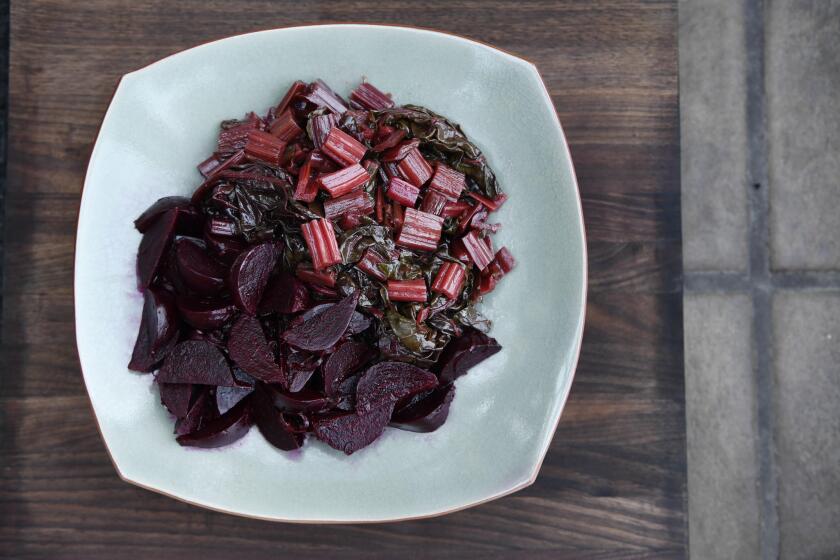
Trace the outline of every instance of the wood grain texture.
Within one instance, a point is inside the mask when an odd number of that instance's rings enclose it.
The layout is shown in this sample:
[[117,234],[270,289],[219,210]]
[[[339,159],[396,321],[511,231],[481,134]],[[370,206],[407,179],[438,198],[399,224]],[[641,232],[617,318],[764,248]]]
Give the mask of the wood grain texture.
[[[679,156],[675,2],[635,0],[527,2],[471,1],[391,2],[385,8],[372,2],[268,2],[116,0],[70,3],[57,0],[31,0],[12,5],[5,275],[0,406],[0,556],[12,558],[271,558],[529,558],[678,558],[686,556],[684,391],[683,386]],[[119,76],[179,50],[210,40],[259,29],[335,21],[398,23],[441,29],[491,43],[535,62],[544,76],[569,140],[581,187],[590,251],[590,294],[583,348],[575,385],[537,483],[515,495],[460,513],[430,520],[383,525],[301,526],[266,523],[205,511],[123,483],[117,477],[97,432],[79,371],[73,334],[72,275],[75,223],[85,166],[99,125]]]

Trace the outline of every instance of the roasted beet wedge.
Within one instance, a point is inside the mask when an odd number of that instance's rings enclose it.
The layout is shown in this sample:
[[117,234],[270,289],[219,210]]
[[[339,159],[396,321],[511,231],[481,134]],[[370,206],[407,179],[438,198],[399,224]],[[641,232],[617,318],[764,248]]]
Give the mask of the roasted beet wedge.
[[232,408],[240,401],[254,391],[254,386],[246,387],[237,386],[235,387],[218,387],[215,392],[216,406],[220,414],[223,414]]
[[193,393],[193,384],[165,383],[159,383],[158,386],[160,394],[161,402],[176,418],[183,418],[188,413]]
[[[350,322],[344,335],[352,335],[361,333],[371,326],[372,322],[371,318],[358,311],[354,311],[351,318]],[[298,325],[318,314],[335,304],[329,303],[323,303],[310,308],[290,322],[289,327]]]
[[424,432],[432,432],[439,428],[447,419],[450,406],[455,394],[455,384],[448,384],[417,395],[406,405],[396,410],[393,414],[391,420],[391,425],[407,431]]
[[278,313],[287,314],[298,313],[307,309],[311,306],[309,291],[305,284],[298,279],[293,274],[284,271],[273,277],[268,284],[258,308],[260,314]]
[[370,444],[381,435],[388,423],[394,404],[393,402],[386,402],[363,414],[356,413],[331,415],[313,419],[312,423],[314,432],[317,438],[332,447],[349,455]]
[[266,390],[264,385],[260,384],[254,391],[252,406],[256,424],[260,432],[268,442],[279,449],[286,451],[297,449],[302,446],[306,435],[298,432],[292,423],[288,422],[283,413],[274,406],[272,397]]
[[210,387],[196,386],[194,397],[185,416],[178,419],[175,425],[175,434],[180,436],[200,430],[203,426],[219,417],[219,413],[212,398]]
[[224,288],[227,269],[208,253],[205,243],[201,240],[189,238],[180,238],[175,243],[175,258],[180,278],[188,288],[203,296],[212,296],[218,293]]
[[226,360],[221,351],[214,344],[204,341],[185,341],[176,345],[167,357],[157,376],[157,382],[162,383],[188,383],[218,386],[232,386],[236,384]]
[[330,396],[338,396],[340,392],[340,385],[346,378],[355,373],[375,357],[376,351],[365,342],[349,340],[339,345],[336,349],[327,359],[322,369],[325,393]]
[[359,293],[355,292],[337,303],[320,311],[300,324],[284,332],[282,337],[285,342],[300,349],[311,351],[322,351],[332,347],[339,340],[346,330],[351,320],[359,298]]
[[146,230],[140,243],[137,258],[137,274],[139,287],[144,290],[152,283],[175,234],[175,229],[178,217],[178,210],[168,210],[159,216]]
[[276,363],[274,354],[269,346],[259,321],[254,317],[242,314],[234,323],[230,330],[227,346],[229,356],[237,366],[253,377],[266,382],[283,382],[285,378],[281,367]]
[[433,373],[403,362],[380,362],[367,370],[361,378],[356,389],[356,411],[362,413],[373,410],[383,403],[388,402],[395,404],[399,401],[420,392],[436,387],[438,383],[437,377]]
[[242,438],[249,430],[252,423],[252,416],[250,404],[250,397],[246,397],[226,413],[207,423],[198,430],[177,437],[178,443],[184,446],[190,446],[208,448],[214,448],[228,445]]
[[200,234],[204,220],[203,214],[191,202],[189,198],[178,196],[162,197],[154,203],[135,220],[134,224],[136,229],[141,233],[145,233],[163,213],[172,210],[176,211],[176,229],[178,234],[185,235],[193,235]]
[[467,373],[468,370],[501,350],[501,347],[496,340],[475,329],[469,329],[460,337],[450,342],[445,348],[441,355],[438,363],[439,369],[439,377],[442,383],[448,383]]
[[336,399],[326,397],[319,392],[311,389],[306,388],[296,393],[289,393],[278,388],[272,385],[267,385],[266,389],[271,397],[274,404],[279,410],[290,412],[300,412],[308,414],[324,412],[329,410],[334,407],[336,403]]
[[201,299],[191,296],[179,296],[176,301],[182,319],[192,327],[203,330],[212,330],[217,329],[229,323],[238,312],[238,308],[230,301]]
[[302,352],[291,350],[285,355],[285,360],[286,368],[285,372],[286,376],[285,385],[288,391],[292,393],[297,393],[304,388],[320,364],[321,360],[318,356]]
[[357,311],[352,314],[350,323],[345,334],[348,335],[353,335],[361,333],[368,329],[373,323],[372,318]]
[[192,292],[186,285],[181,278],[173,245],[164,256],[160,265],[157,280],[152,284],[171,292],[177,296],[186,295],[190,295]]
[[245,248],[245,244],[235,238],[220,236],[205,229],[204,235],[204,239],[208,248],[219,260],[228,265],[232,264]]
[[256,386],[257,380],[245,372],[238,368],[233,368],[232,371],[237,387],[248,388],[252,388]]
[[168,354],[177,341],[178,335],[178,317],[173,298],[168,292],[151,288],[144,291],[144,304],[139,332],[128,368],[135,371],[150,372]]
[[223,331],[216,329],[218,330],[208,330],[204,331],[200,330],[192,330],[185,338],[185,340],[208,342],[220,348],[225,348],[225,336]]
[[234,262],[229,273],[229,286],[235,303],[248,314],[255,315],[261,300],[270,276],[282,252],[282,243],[274,241],[268,241],[254,246],[241,253]]

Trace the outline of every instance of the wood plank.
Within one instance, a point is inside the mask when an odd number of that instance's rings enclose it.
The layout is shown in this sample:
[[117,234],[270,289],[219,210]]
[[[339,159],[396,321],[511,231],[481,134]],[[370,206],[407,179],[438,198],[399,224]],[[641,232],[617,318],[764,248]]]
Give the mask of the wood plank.
[[[176,5],[160,0],[65,2],[58,0],[32,0],[12,5],[8,181],[0,427],[0,554],[12,557],[89,558],[144,557],[189,559],[242,557],[357,558],[680,558],[686,555],[685,502],[685,442],[682,346],[679,149],[675,27],[677,10],[673,0],[525,1],[432,0],[419,9],[409,2],[287,2],[187,0]],[[209,512],[120,482],[101,443],[83,386],[75,349],[72,300],[72,263],[78,198],[91,147],[119,76],[181,49],[236,33],[306,23],[360,20],[438,28],[488,42],[532,60],[540,69],[565,128],[581,186],[589,243],[590,300],[580,365],[563,419],[536,484],[512,496],[443,518],[387,525],[301,526],[262,522]]]
[[642,242],[637,241],[615,242],[590,241],[588,242],[589,278],[588,284],[590,292],[609,292],[618,291],[638,293],[675,293],[682,290],[682,261],[679,249],[680,241],[664,241]]

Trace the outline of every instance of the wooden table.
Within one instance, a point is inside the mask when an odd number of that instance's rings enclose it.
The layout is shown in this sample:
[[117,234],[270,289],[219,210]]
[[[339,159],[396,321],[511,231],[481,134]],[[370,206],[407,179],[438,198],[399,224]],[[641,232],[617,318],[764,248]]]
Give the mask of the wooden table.
[[[676,1],[630,0],[527,2],[293,2],[194,0],[176,3],[149,0],[78,2],[31,0],[12,4],[9,135],[2,376],[0,386],[0,554],[5,557],[98,558],[432,558],[575,558],[684,557],[686,553],[686,491],[676,19]],[[582,357],[568,404],[537,483],[513,496],[445,517],[390,525],[302,526],[260,522],[206,511],[123,483],[117,477],[96,429],[80,374],[74,340],[72,275],[75,225],[81,185],[96,132],[119,76],[164,56],[208,40],[259,29],[336,20],[402,23],[449,31],[488,42],[534,61],[542,72],[567,133],[582,190],[590,256],[590,295]]]

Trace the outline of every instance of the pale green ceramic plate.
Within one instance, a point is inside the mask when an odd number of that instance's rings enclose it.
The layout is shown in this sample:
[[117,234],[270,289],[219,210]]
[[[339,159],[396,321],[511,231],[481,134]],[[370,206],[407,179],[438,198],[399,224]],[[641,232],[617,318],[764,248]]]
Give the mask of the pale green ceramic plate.
[[[536,67],[522,59],[460,37],[418,29],[361,25],[332,25],[273,30],[234,37],[187,50],[123,77],[107,112],[89,164],[79,219],[75,273],[77,340],[85,381],[106,444],[122,479],[212,509],[273,520],[308,522],[380,521],[431,516],[467,507],[519,490],[535,480],[570,389],[582,336],[586,286],[586,255],[580,203],[573,167],[562,129]],[[127,369],[143,301],[135,286],[135,256],[140,238],[131,221],[160,196],[191,193],[200,180],[194,166],[212,151],[219,121],[275,104],[293,80],[322,78],[344,95],[364,76],[400,102],[424,105],[460,123],[486,154],[510,200],[497,215],[504,226],[496,241],[509,247],[520,263],[483,307],[496,324],[493,333],[505,349],[460,379],[448,422],[433,434],[418,434],[390,429],[375,444],[347,458],[311,438],[300,453],[287,454],[270,447],[256,430],[232,447],[207,451],[181,448],[174,440],[171,420],[159,403],[150,375],[131,374]]]

